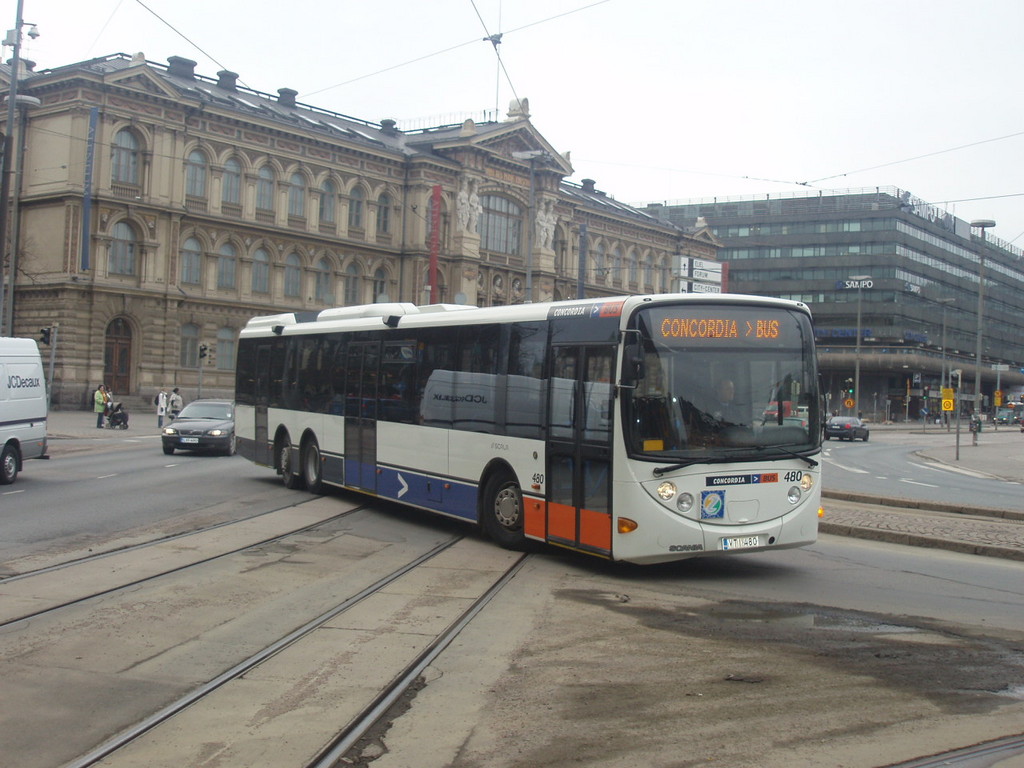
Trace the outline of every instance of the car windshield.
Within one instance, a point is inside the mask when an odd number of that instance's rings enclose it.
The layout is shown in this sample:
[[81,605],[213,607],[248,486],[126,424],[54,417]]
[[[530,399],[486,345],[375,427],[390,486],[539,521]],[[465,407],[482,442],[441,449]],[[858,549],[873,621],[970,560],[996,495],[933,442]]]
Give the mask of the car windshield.
[[774,307],[716,306],[691,304],[658,306],[639,311],[634,324],[639,332],[626,359],[636,361],[636,388],[623,389],[623,412],[631,453],[687,461],[764,458],[764,449],[776,446],[792,451],[808,451],[817,448],[822,424],[812,332],[808,318],[802,313]]
[[178,416],[179,419],[205,419],[228,420],[232,418],[232,408],[230,404],[224,403],[206,403],[194,402],[185,407]]

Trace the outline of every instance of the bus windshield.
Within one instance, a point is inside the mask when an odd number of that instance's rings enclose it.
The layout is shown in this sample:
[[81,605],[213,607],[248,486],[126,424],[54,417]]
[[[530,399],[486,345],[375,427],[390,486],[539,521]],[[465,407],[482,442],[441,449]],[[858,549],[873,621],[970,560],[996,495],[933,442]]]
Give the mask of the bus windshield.
[[623,388],[623,418],[628,448],[634,457],[690,462],[751,460],[815,450],[820,446],[821,416],[812,328],[807,314],[785,308],[730,305],[681,304],[656,306],[638,311],[630,324],[631,334],[627,338],[626,366],[632,366],[630,380],[636,388]]

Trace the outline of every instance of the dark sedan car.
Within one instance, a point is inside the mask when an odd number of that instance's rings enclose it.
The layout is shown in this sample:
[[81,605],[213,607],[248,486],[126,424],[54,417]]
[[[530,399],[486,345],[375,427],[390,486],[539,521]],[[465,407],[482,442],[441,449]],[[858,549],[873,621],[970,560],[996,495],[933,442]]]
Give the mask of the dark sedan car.
[[860,439],[866,442],[869,438],[869,429],[866,424],[859,419],[854,417],[833,417],[827,422],[824,432],[824,437],[826,440],[834,437],[838,439],[849,440]]
[[236,449],[236,440],[234,426],[234,403],[227,400],[197,400],[188,404],[171,424],[162,430],[162,441],[164,454],[174,454],[175,449],[186,450],[214,450],[232,456]]

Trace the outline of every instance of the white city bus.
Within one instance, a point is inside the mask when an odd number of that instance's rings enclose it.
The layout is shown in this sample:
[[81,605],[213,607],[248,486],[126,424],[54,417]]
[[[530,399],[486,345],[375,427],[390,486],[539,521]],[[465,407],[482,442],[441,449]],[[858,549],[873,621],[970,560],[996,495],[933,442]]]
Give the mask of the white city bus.
[[805,304],[743,295],[656,295],[479,308],[456,305],[379,304],[253,318],[239,336],[236,385],[238,453],[278,471],[286,485],[321,492],[328,484],[477,523],[500,545],[519,549],[531,539],[615,560],[650,563],[732,551],[759,551],[808,545],[816,540],[819,515],[821,408],[811,317]]

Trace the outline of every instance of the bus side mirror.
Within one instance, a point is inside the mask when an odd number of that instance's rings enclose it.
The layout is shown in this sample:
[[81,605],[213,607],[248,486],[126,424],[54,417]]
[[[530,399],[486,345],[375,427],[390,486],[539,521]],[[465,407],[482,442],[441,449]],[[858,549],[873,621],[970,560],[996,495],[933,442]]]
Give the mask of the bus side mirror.
[[634,331],[627,340],[623,347],[623,357],[622,373],[620,379],[620,386],[628,388],[635,388],[638,382],[645,378],[645,365],[639,333]]

